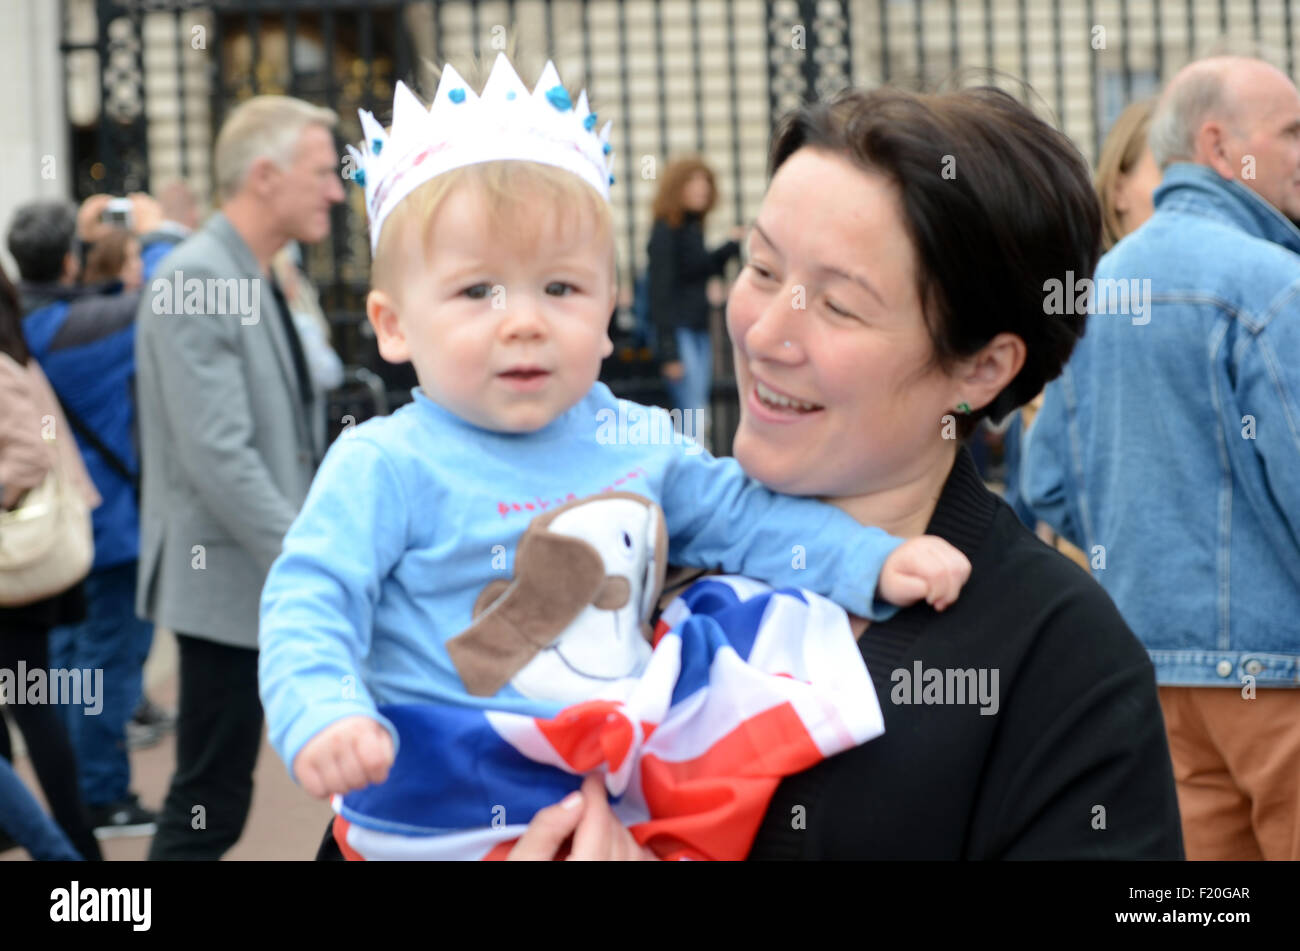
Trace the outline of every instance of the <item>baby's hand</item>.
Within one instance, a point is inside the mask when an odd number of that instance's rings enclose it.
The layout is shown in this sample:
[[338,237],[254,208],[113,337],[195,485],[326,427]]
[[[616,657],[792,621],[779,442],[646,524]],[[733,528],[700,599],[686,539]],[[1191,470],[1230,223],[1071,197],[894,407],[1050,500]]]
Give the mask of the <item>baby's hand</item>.
[[296,779],[311,796],[318,798],[326,798],[385,781],[395,756],[392,738],[383,726],[369,716],[354,715],[344,718],[328,726],[306,743],[294,759],[293,772]]
[[883,565],[878,582],[878,595],[886,601],[901,606],[907,606],[924,599],[938,611],[942,611],[954,602],[970,574],[971,568],[969,560],[951,544],[935,536],[920,536],[906,541],[890,554]]

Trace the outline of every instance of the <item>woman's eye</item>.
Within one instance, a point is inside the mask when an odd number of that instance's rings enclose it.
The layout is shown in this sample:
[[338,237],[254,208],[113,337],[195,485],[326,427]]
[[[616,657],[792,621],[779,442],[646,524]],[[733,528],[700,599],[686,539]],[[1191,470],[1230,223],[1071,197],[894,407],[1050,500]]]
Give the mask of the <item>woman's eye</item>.
[[856,319],[856,315],[853,314],[838,307],[832,302],[828,300],[827,303],[827,307],[834,313],[840,316],[852,319]]
[[477,300],[487,298],[491,292],[491,286],[485,283],[481,283],[466,288],[462,293],[471,299]]
[[765,280],[772,278],[772,274],[765,268],[753,261],[748,262],[748,266],[757,278]]
[[563,282],[558,281],[549,283],[544,290],[548,295],[557,296],[565,296],[571,291],[576,290],[573,285]]

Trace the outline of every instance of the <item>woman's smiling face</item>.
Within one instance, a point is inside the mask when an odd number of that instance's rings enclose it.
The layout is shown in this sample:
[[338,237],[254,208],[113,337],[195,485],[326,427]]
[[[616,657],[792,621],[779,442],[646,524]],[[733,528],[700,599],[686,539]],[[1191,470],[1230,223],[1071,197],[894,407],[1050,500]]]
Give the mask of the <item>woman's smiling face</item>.
[[832,153],[803,147],[783,163],[773,178],[749,238],[747,262],[728,299],[728,325],[734,347],[741,415],[733,451],[746,472],[777,491],[799,495],[846,497],[891,488],[930,468],[944,448],[943,419],[961,399],[958,383],[933,364],[933,345],[924,321],[918,287],[916,251],[904,223],[897,190],[885,177],[864,171]]

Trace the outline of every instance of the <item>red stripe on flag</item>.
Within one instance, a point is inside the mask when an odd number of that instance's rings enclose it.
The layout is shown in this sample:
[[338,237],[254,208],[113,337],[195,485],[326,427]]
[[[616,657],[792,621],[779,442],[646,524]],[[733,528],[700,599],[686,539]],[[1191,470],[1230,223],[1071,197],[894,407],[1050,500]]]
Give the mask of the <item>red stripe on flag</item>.
[[333,824],[333,835],[345,859],[349,861],[365,861],[364,857],[348,844],[347,834],[351,824],[340,815],[336,815]]
[[691,858],[739,861],[747,856],[756,833],[781,777],[802,771],[824,758],[791,704],[786,703],[751,717],[718,741],[701,756],[688,761],[667,761],[647,753],[641,760],[642,788],[650,814],[658,817],[631,829],[637,841],[665,859]]
[[556,751],[572,769],[582,774],[608,762],[610,770],[618,770],[635,740],[634,728],[616,702],[603,700],[584,702],[564,709],[553,720],[535,719],[538,729]]
[[502,861],[506,859],[513,848],[518,841],[517,837],[497,844],[482,857],[481,861]]

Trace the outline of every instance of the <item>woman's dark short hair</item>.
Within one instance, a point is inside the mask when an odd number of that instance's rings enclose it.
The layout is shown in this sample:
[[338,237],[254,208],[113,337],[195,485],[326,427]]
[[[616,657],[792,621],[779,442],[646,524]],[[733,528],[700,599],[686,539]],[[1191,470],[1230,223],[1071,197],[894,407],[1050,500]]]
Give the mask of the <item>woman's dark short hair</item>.
[[16,263],[22,280],[35,283],[55,282],[62,276],[65,256],[72,251],[76,228],[76,209],[67,202],[55,200],[43,200],[28,203],[18,208],[10,225],[7,240],[8,248]]
[[961,419],[964,438],[984,415],[996,421],[1028,401],[1061,372],[1085,326],[1086,315],[1053,315],[1045,312],[1045,281],[1065,281],[1067,270],[1078,280],[1092,275],[1100,253],[1101,215],[1089,168],[1073,143],[1004,91],[986,86],[936,94],[919,94],[891,88],[844,91],[827,102],[807,104],[785,117],[775,130],[770,157],[772,174],[799,148],[809,147],[841,156],[865,170],[886,176],[898,188],[905,223],[917,250],[920,297],[938,365],[947,371],[960,358],[972,355],[1001,332],[1021,336],[1027,350],[1024,367],[990,405]]

